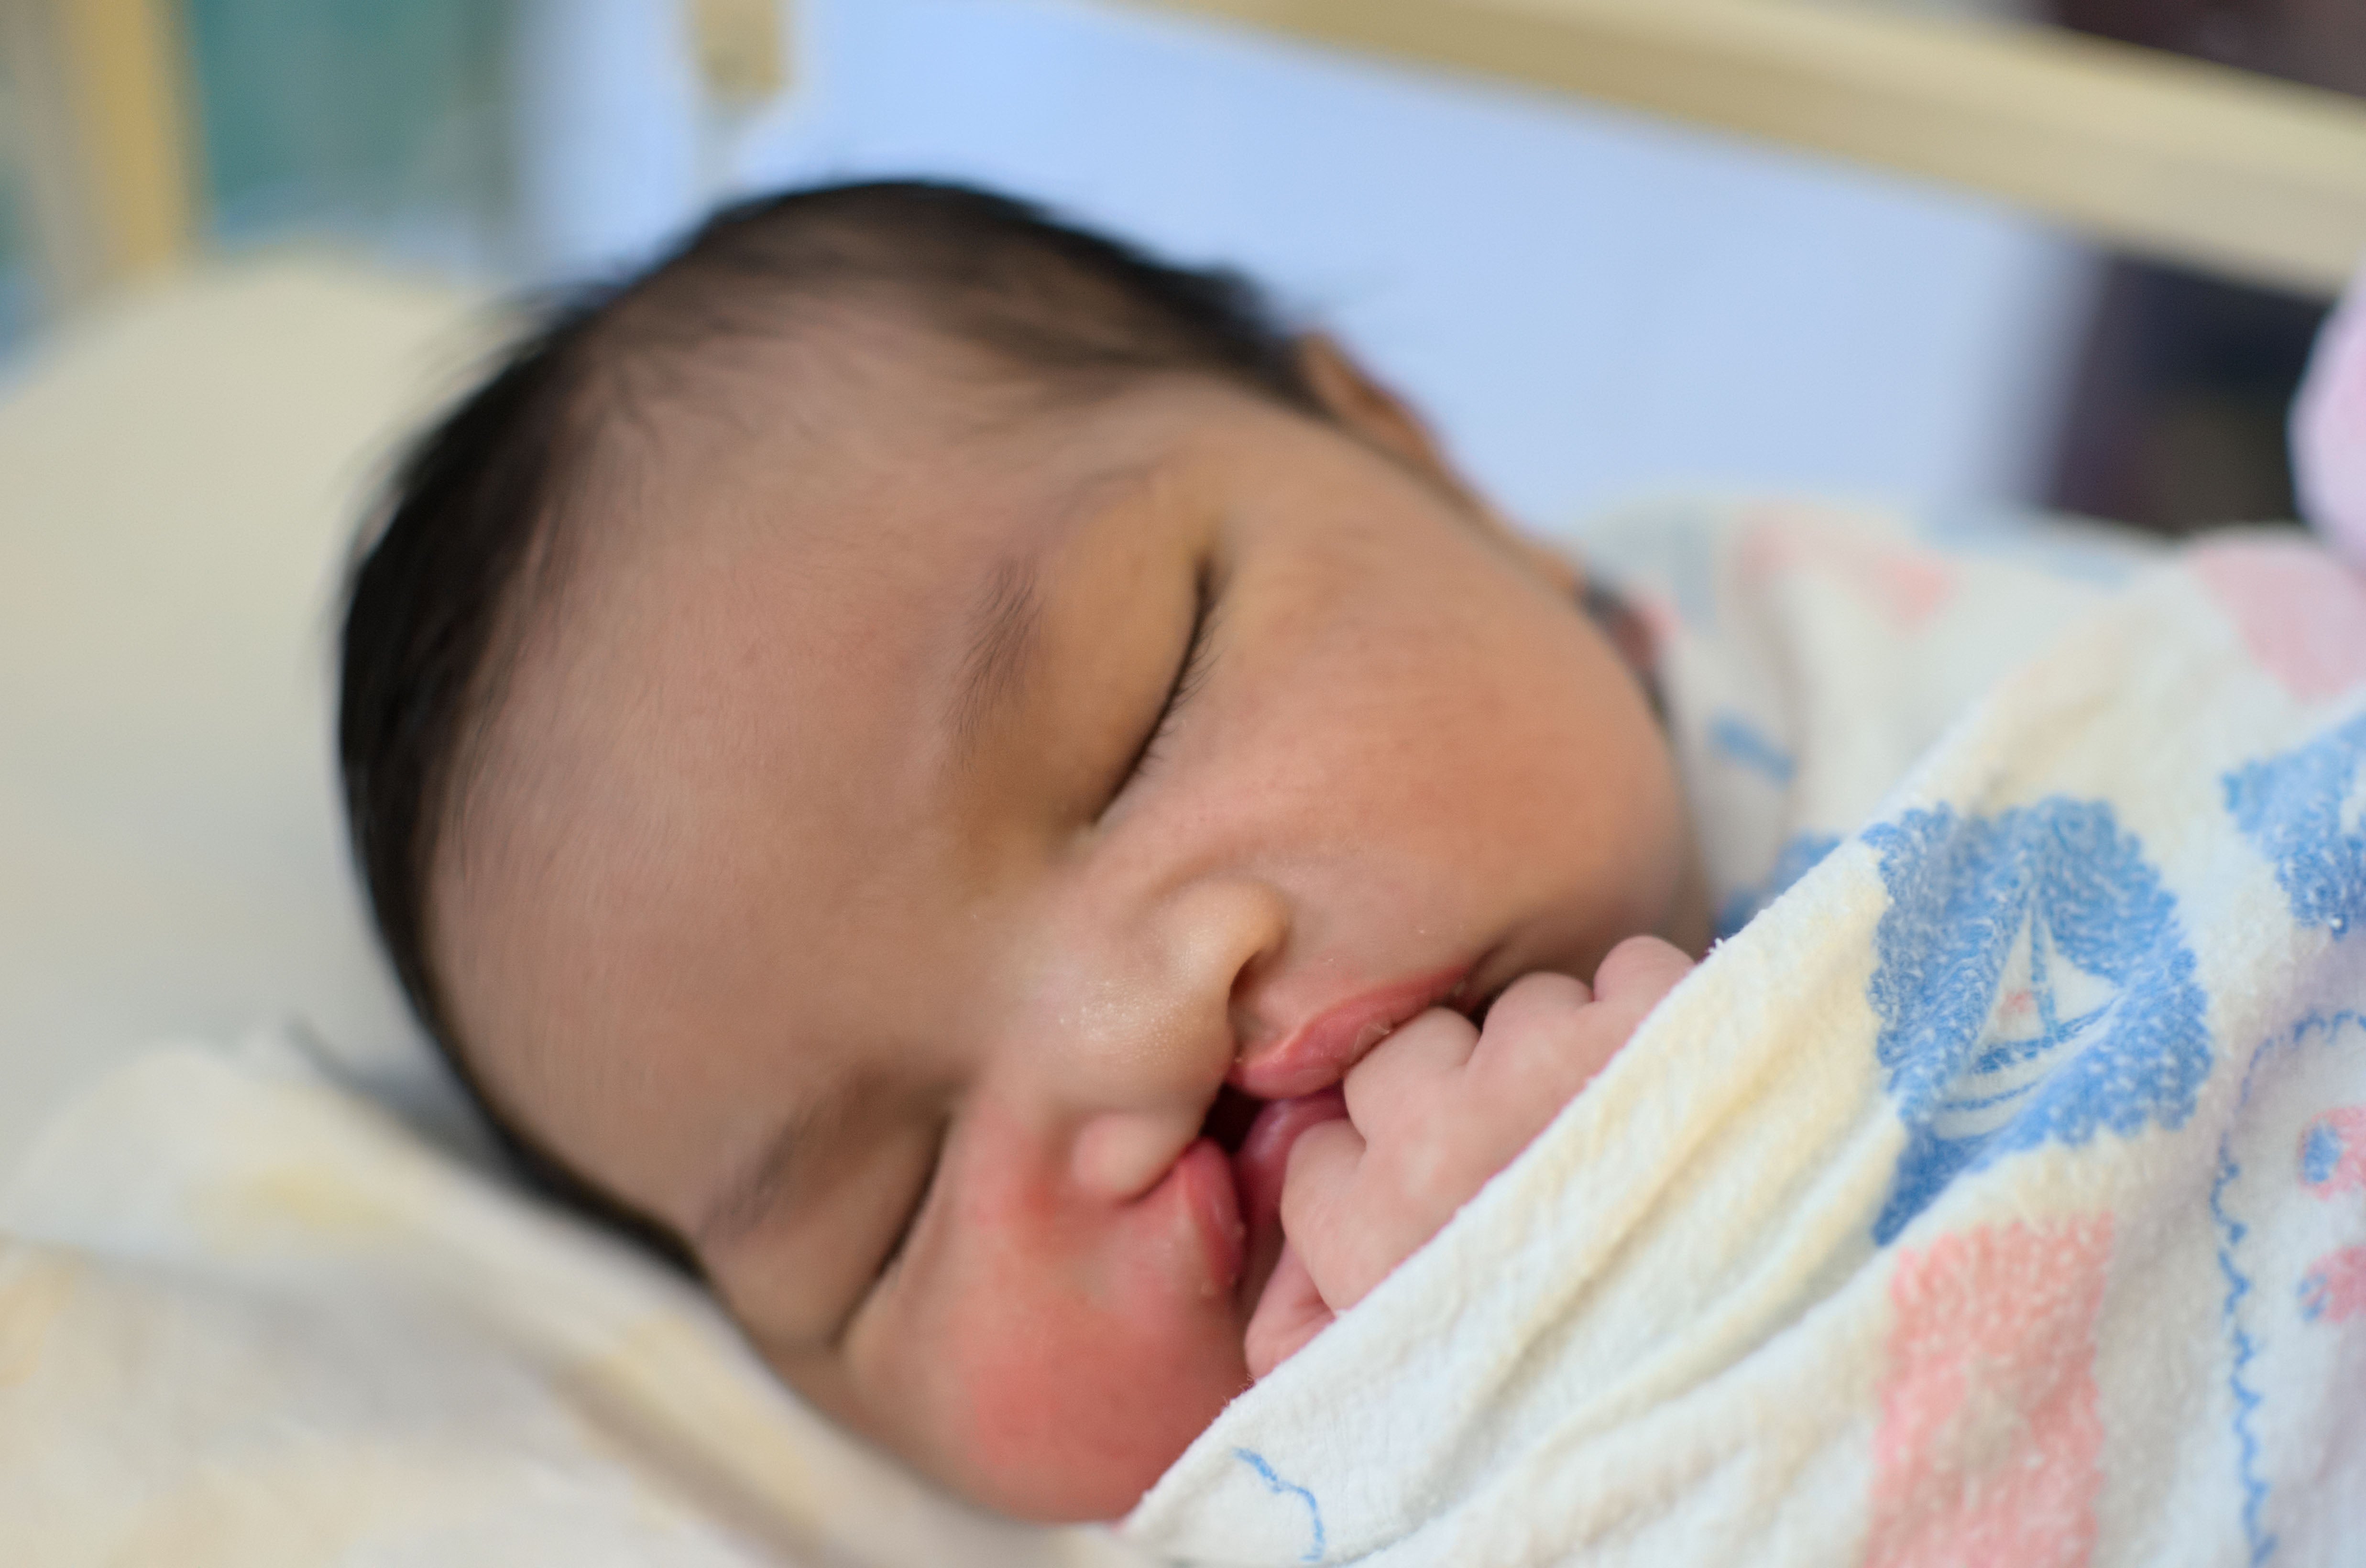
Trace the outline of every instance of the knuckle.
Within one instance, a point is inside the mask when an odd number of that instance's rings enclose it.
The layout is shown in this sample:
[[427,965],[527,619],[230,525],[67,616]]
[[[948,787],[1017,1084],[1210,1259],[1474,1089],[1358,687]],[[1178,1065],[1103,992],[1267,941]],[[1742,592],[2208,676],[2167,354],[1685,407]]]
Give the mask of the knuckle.
[[1455,1065],[1467,1057],[1479,1034],[1475,1026],[1459,1014],[1434,1008],[1400,1025],[1376,1047],[1358,1068],[1372,1068],[1378,1077],[1387,1080],[1415,1080]]
[[1489,1013],[1485,1033],[1490,1039],[1516,1038],[1539,1032],[1555,1030],[1577,1016],[1593,1002],[1592,993],[1583,982],[1566,975],[1539,971],[1521,978],[1501,994]]
[[1390,1125],[1405,1116],[1417,1117],[1435,1098],[1436,1080],[1466,1062],[1479,1036],[1476,1028],[1458,1014],[1433,1011],[1425,1014],[1392,1032],[1348,1071],[1343,1084],[1350,1116],[1363,1128]]
[[1472,1141],[1479,1129],[1464,1126],[1451,1135],[1442,1130],[1429,1130],[1391,1150],[1390,1184],[1401,1205],[1434,1225],[1475,1193],[1477,1183],[1470,1179]]
[[1284,1202],[1295,1188],[1316,1189],[1329,1182],[1353,1165],[1364,1150],[1364,1140],[1352,1123],[1336,1117],[1307,1128],[1292,1142],[1284,1172]]
[[1597,990],[1604,993],[1642,989],[1662,995],[1694,968],[1694,960],[1671,944],[1657,936],[1642,935],[1628,937],[1611,949],[1596,970]]

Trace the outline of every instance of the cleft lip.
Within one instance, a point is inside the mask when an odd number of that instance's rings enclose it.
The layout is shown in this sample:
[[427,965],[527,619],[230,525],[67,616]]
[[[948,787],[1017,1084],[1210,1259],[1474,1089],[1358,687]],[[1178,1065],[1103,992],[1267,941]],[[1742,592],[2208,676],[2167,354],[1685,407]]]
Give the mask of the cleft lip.
[[1338,1083],[1357,1062],[1394,1028],[1458,994],[1475,965],[1467,961],[1441,969],[1400,980],[1337,1002],[1235,1062],[1226,1081],[1255,1099],[1273,1101],[1312,1094]]

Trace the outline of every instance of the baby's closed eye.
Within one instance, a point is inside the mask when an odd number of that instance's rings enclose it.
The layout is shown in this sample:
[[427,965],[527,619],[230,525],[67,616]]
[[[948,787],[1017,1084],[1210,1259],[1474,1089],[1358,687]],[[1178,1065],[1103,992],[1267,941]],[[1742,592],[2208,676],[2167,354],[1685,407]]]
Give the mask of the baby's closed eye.
[[873,1272],[873,1288],[888,1278],[904,1257],[938,1182],[942,1165],[948,1130],[940,1127],[929,1142],[927,1160],[910,1199],[902,1211],[902,1217],[889,1233],[885,1249]]
[[1204,683],[1212,660],[1221,599],[1211,570],[1203,565],[1195,577],[1193,616],[1169,685],[1143,737],[1109,794],[1112,805],[1134,782],[1155,769],[1172,735],[1178,715]]

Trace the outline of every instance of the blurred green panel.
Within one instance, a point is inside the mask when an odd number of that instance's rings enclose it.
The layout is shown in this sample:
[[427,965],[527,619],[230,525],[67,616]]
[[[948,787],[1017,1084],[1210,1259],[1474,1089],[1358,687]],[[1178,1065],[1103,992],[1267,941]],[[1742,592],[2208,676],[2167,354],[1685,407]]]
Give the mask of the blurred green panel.
[[29,241],[23,225],[19,188],[0,168],[0,352],[29,327],[36,307]]
[[0,73],[0,353],[4,353],[30,327],[37,306],[35,291],[35,260],[29,229],[22,150],[10,143],[17,126],[17,106],[7,99],[11,90],[5,73]]
[[503,53],[513,7],[504,0],[186,0],[211,225],[216,239],[234,241],[319,230],[468,266],[499,261],[511,183]]

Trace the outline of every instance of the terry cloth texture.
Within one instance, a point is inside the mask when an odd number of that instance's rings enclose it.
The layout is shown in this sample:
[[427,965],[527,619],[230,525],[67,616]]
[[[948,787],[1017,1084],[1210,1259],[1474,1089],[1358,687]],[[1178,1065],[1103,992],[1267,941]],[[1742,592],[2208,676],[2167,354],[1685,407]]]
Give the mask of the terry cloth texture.
[[2225,535],[2157,564],[2050,533],[1834,521],[1790,509],[1742,508],[1659,517],[1596,542],[1663,630],[1674,722],[1732,932],[1650,1017],[1613,1064],[1426,1248],[1217,1419],[1125,1523],[1132,1543],[1193,1562],[1860,1564],[2349,1563],[2366,1537],[2366,582],[2294,534]]
[[1139,1562],[1099,1530],[1047,1531],[985,1518],[947,1501],[811,1415],[763,1368],[706,1296],[640,1255],[532,1204],[426,1145],[374,1106],[323,1080],[287,1035],[268,1034],[231,1053],[199,1045],[162,1049],[119,1070],[53,1121],[0,1196],[0,1562],[17,1568],[1114,1568]]

